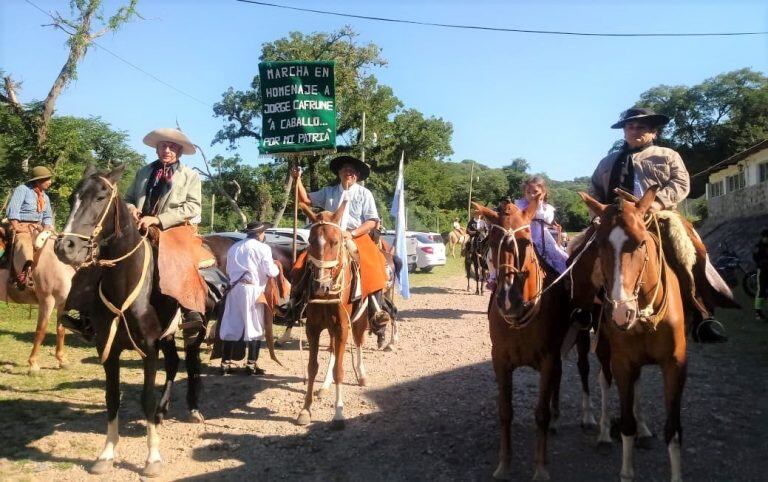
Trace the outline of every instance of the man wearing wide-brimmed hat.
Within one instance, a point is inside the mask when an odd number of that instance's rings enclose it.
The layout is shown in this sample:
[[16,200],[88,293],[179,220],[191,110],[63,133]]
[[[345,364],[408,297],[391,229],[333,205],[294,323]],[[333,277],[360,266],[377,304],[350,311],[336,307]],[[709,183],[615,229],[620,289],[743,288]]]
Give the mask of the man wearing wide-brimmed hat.
[[46,229],[53,230],[53,215],[49,197],[45,191],[51,187],[53,174],[46,166],[35,166],[31,171],[29,180],[15,189],[8,203],[6,211],[6,216],[14,233],[13,250],[13,270],[16,275],[16,286],[22,290],[31,282],[30,272],[33,266],[33,244],[36,237],[40,232]]
[[[642,107],[633,107],[621,113],[618,121],[610,128],[623,130],[624,142],[620,149],[610,153],[600,161],[592,176],[589,194],[600,203],[611,204],[617,201],[616,188],[621,189],[639,198],[652,186],[659,186],[651,210],[663,213],[662,235],[679,239],[690,238],[689,247],[696,259],[694,266],[683,269],[673,267],[677,272],[687,309],[692,313],[692,327],[694,340],[704,342],[723,342],[727,340],[723,326],[713,316],[715,306],[728,307],[738,307],[728,286],[711,266],[704,245],[689,223],[677,213],[676,206],[688,196],[690,188],[689,174],[679,154],[672,149],[654,145],[661,128],[671,120],[666,116]],[[591,321],[592,301],[599,287],[594,286],[589,278],[593,269],[574,270],[572,293],[575,304],[571,317],[579,326],[588,327]],[[596,246],[591,246],[579,260],[580,264],[593,266],[596,261]],[[668,243],[673,247],[677,244],[681,246],[686,243]],[[668,231],[677,226],[674,232]],[[675,259],[670,255],[667,260]],[[585,279],[578,279],[581,274]],[[572,253],[572,258],[578,253]]]
[[263,297],[269,279],[279,275],[280,269],[272,257],[271,248],[263,242],[265,230],[272,226],[268,223],[255,221],[248,224],[244,231],[247,237],[231,246],[227,254],[227,272],[230,283],[230,290],[227,295],[224,313],[221,320],[220,337],[223,342],[221,369],[223,374],[229,373],[232,368],[231,361],[234,344],[239,341],[246,342],[248,349],[246,370],[248,374],[261,375],[265,372],[257,366],[261,341],[265,339],[265,318],[273,316]]
[[[158,158],[138,171],[132,184],[127,191],[124,198],[141,231],[156,225],[162,231],[181,225],[199,223],[201,214],[201,181],[199,175],[193,170],[180,162],[181,156],[195,154],[196,150],[191,140],[180,130],[172,128],[159,128],[148,133],[143,140],[144,144],[155,149]],[[182,326],[185,343],[190,344],[203,333],[204,323],[202,313],[182,306],[184,322]]]
[[[389,315],[381,306],[381,291],[387,286],[386,259],[368,234],[379,224],[380,220],[372,193],[358,182],[366,179],[370,173],[370,167],[364,162],[347,154],[332,159],[328,167],[337,175],[338,183],[331,186],[327,186],[315,192],[308,193],[301,181],[301,170],[297,167],[292,168],[292,175],[297,182],[299,202],[309,205],[313,205],[332,212],[338,209],[342,200],[347,198],[348,204],[340,224],[346,229],[345,237],[353,241],[357,249],[363,295],[369,295],[370,318],[372,330],[381,338],[390,319]],[[304,255],[298,258],[294,270],[302,270]]]

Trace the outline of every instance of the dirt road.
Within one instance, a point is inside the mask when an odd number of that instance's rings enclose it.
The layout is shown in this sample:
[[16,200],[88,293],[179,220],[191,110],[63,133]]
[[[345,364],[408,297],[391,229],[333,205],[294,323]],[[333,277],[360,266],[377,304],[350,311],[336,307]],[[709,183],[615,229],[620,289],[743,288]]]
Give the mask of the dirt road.
[[[348,362],[345,395],[346,430],[331,431],[332,395],[314,404],[315,422],[306,428],[293,424],[303,401],[302,372],[296,342],[279,353],[286,369],[264,360],[268,376],[261,378],[233,375],[222,379],[212,366],[205,376],[204,425],[183,423],[185,382],[177,384],[171,418],[161,427],[162,453],[167,464],[163,479],[216,480],[252,479],[353,480],[488,480],[496,463],[498,431],[486,314],[487,297],[466,294],[463,279],[442,280],[446,287],[414,289],[412,300],[401,303],[400,341],[394,352],[373,351],[374,339],[367,339],[366,361],[371,387],[358,388]],[[683,472],[687,481],[765,480],[768,448],[768,406],[765,401],[768,366],[768,325],[745,316],[731,316],[729,344],[714,346],[690,345],[690,371],[683,404]],[[86,470],[104,442],[105,420],[102,403],[52,398],[18,401],[26,416],[4,419],[0,430],[5,449],[0,449],[0,469],[11,474],[16,458],[32,459],[17,476],[42,480],[80,480],[90,478]],[[609,452],[597,452],[594,434],[584,434],[579,426],[577,373],[572,355],[566,362],[563,379],[562,416],[551,442],[550,470],[553,480],[574,481],[617,480],[621,450],[617,442]],[[513,477],[524,481],[532,476],[533,408],[537,390],[537,373],[523,368],[515,374],[513,441]],[[146,457],[145,429],[139,410],[137,382],[124,388],[118,462],[109,480],[136,480]],[[650,449],[636,452],[637,480],[666,480],[668,472],[667,451],[659,438]],[[653,432],[662,433],[664,420],[660,378],[656,368],[645,368],[644,406]],[[593,404],[599,403],[596,360],[592,358]],[[46,417],[35,417],[36,408],[44,408]],[[612,398],[614,409],[618,403],[615,391]],[[100,381],[82,381],[87,387]]]

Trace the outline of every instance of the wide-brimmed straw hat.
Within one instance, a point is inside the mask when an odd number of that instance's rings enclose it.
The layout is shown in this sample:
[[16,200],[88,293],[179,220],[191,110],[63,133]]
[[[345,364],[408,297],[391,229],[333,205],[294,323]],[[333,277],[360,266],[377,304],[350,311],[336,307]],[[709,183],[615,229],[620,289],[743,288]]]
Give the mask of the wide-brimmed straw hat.
[[160,128],[152,131],[145,136],[143,140],[144,144],[154,148],[156,148],[158,143],[162,141],[167,141],[175,143],[182,146],[182,153],[188,155],[195,154],[196,150],[191,140],[180,130],[173,128]]
[[618,129],[623,128],[625,123],[634,120],[641,120],[655,127],[660,127],[665,125],[671,120],[665,115],[656,113],[650,109],[639,107],[633,107],[622,112],[618,121],[611,126],[612,129]]
[[247,224],[245,228],[240,231],[249,234],[259,234],[272,227],[273,226],[271,223],[258,221],[252,221]]
[[44,179],[48,179],[53,177],[53,175],[49,168],[42,166],[36,166],[32,168],[30,173],[31,177],[28,182]]
[[338,172],[344,164],[352,164],[356,169],[359,172],[358,181],[364,181],[370,174],[370,166],[364,162],[354,157],[345,155],[334,158],[329,164],[330,170],[338,176]]

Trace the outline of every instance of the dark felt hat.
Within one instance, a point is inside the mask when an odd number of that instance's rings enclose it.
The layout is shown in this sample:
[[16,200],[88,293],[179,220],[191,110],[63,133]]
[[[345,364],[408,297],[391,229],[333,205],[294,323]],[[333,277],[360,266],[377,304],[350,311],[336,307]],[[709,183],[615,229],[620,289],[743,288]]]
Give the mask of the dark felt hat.
[[252,221],[247,224],[245,228],[240,232],[244,232],[247,234],[259,234],[272,227],[273,226],[271,223],[258,221]]
[[370,166],[364,162],[354,157],[345,155],[334,158],[329,165],[331,171],[338,176],[338,172],[344,164],[353,164],[359,173],[358,181],[363,181],[370,175]]
[[624,128],[624,123],[635,120],[640,120],[647,122],[655,127],[660,127],[665,125],[670,121],[669,117],[662,114],[658,114],[649,109],[640,107],[633,107],[622,112],[618,121],[610,127],[616,129]]

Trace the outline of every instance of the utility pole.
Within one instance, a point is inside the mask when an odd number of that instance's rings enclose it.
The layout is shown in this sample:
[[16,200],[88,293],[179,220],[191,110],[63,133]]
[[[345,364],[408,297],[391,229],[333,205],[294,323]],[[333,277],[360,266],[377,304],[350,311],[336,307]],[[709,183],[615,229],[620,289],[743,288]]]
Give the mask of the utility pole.
[[366,121],[366,114],[364,111],[362,114],[362,118],[361,141],[361,161],[365,162],[365,143]]
[[468,221],[472,220],[471,211],[472,189],[472,188],[474,176],[473,171],[474,173],[474,168],[475,162],[473,161],[472,163],[470,175],[469,193],[468,200]]
[[211,231],[213,234],[214,230],[214,225],[215,207],[216,197],[214,192],[211,196],[211,215],[210,219]]

